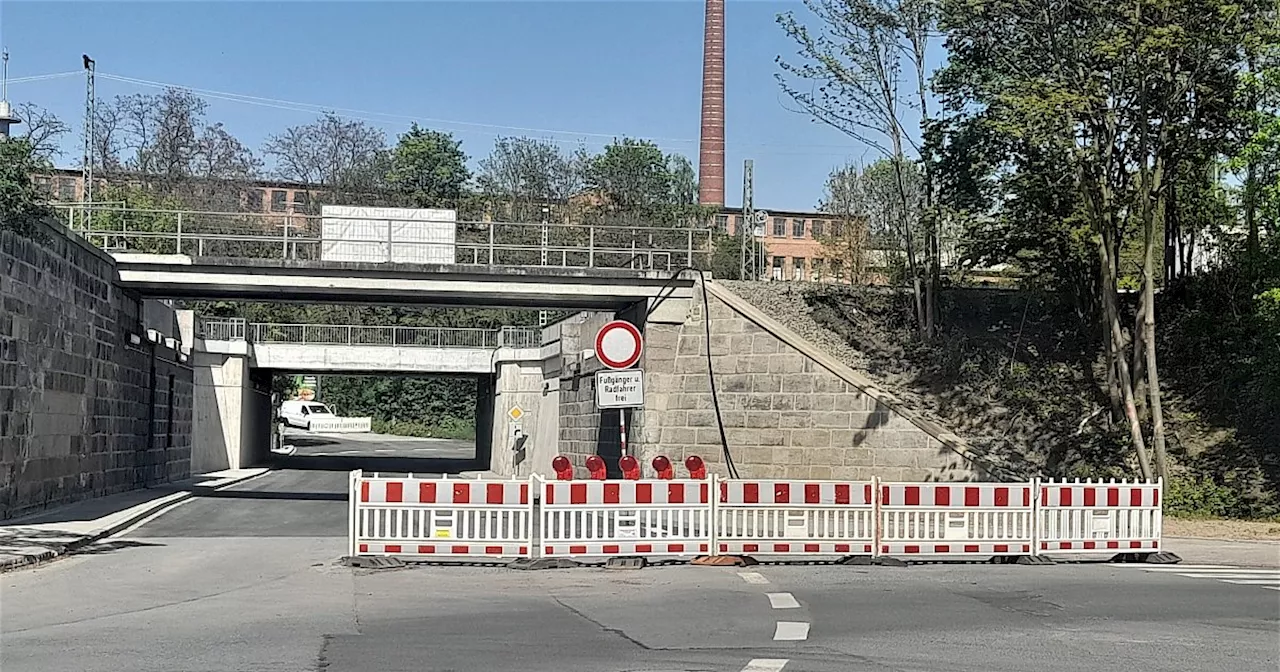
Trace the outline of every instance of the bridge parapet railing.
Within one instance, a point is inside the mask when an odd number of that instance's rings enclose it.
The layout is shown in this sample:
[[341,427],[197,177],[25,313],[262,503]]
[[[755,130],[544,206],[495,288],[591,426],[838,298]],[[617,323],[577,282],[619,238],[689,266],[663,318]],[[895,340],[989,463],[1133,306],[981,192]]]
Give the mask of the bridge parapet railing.
[[[638,270],[673,270],[684,267],[709,268],[714,231],[703,226],[626,226],[593,224],[525,223],[457,221],[452,242],[422,241],[414,222],[285,213],[244,213],[135,208],[114,204],[55,204],[55,209],[73,231],[107,251],[257,259],[324,260],[326,246],[342,245],[342,260],[367,263],[410,262],[421,259],[450,258],[459,265],[534,266],[581,268],[620,268]],[[324,223],[340,222],[351,219],[350,229],[363,231],[362,236],[345,235],[340,239],[324,239]]]
[[541,330],[536,327],[504,327],[500,329],[382,325],[345,325],[270,323],[250,323],[240,318],[201,318],[198,322],[200,336],[208,340],[245,340],[260,343],[447,348],[537,348],[541,342]]

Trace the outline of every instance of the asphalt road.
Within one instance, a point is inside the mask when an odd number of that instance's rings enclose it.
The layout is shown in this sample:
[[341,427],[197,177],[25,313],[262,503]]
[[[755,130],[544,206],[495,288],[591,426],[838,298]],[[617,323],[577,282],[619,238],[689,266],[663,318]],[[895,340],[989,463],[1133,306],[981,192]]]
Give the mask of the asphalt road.
[[268,456],[267,463],[280,469],[299,470],[347,471],[358,469],[374,472],[405,473],[454,473],[489,469],[489,465],[477,462],[475,441],[410,437],[369,433],[312,433],[305,430],[291,428],[286,431],[281,445],[294,448],[291,454],[274,453]]
[[130,532],[47,567],[0,575],[0,668],[6,672],[227,672],[462,672],[667,672],[671,671],[902,672],[1128,672],[1133,671],[1274,672],[1280,664],[1280,590],[1280,571],[1100,565],[924,565],[905,568],[840,566],[652,567],[637,571],[588,568],[526,572],[478,566],[423,566],[392,570],[350,570],[334,562],[345,552],[345,473],[279,470],[215,496],[196,497]]

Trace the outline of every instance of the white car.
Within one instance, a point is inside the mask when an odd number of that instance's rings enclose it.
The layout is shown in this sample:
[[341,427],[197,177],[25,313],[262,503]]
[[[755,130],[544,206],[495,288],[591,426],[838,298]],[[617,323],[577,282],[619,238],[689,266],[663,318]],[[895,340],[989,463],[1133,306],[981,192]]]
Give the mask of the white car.
[[332,418],[337,417],[325,404],[313,401],[291,400],[282,403],[279,416],[288,426],[310,430],[312,418]]

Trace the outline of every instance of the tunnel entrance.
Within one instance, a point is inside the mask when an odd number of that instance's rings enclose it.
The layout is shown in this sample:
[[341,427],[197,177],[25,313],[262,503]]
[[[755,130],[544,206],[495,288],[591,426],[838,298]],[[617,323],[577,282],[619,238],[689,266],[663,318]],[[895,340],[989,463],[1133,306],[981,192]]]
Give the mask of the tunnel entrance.
[[492,434],[493,375],[466,374],[328,373],[297,371],[264,370],[259,374],[270,379],[272,409],[264,465],[283,468],[346,471],[357,469],[376,472],[449,474],[488,469],[491,454]]

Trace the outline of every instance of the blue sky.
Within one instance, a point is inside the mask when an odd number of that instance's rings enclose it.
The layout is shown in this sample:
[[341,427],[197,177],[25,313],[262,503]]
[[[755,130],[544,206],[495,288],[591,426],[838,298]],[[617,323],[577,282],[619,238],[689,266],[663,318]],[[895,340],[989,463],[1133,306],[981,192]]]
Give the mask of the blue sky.
[[[87,53],[97,62],[99,99],[159,89],[110,79],[106,75],[341,109],[383,128],[391,140],[415,118],[425,126],[455,133],[475,162],[488,153],[497,135],[523,135],[553,139],[570,149],[581,143],[595,150],[614,136],[644,137],[696,161],[700,99],[703,4],[700,0],[542,2],[428,2],[73,2],[0,0],[0,41],[10,52],[11,101],[40,103],[74,127],[59,165],[78,165],[84,90],[82,75],[23,82],[21,78],[80,70],[80,54]],[[869,162],[878,156],[848,137],[801,115],[775,82],[775,56],[793,54],[794,47],[775,22],[776,14],[790,10],[808,16],[802,3],[727,0],[727,197],[731,205],[740,204],[742,160],[754,159],[756,208],[801,209],[814,208],[829,170],[847,161]],[[209,116],[256,150],[271,133],[313,120],[316,114],[273,102],[255,105],[221,99],[209,96]]]

